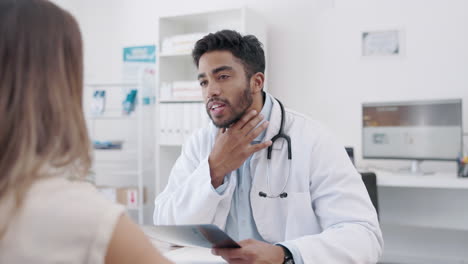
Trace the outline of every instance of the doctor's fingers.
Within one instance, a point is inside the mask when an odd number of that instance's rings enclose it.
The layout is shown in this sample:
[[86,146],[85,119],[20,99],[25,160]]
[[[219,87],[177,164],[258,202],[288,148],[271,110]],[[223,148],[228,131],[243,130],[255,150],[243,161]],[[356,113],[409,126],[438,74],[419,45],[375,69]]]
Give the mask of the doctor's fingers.
[[245,264],[250,262],[248,260],[238,256],[228,256],[220,255],[224,260],[230,264]]
[[224,260],[230,264],[244,264],[248,262],[245,259],[237,257],[229,257],[221,255],[221,256]]
[[249,123],[249,122],[254,119],[259,115],[255,109],[244,114],[236,123],[232,125],[229,130],[234,131],[241,131],[245,125]]
[[220,256],[227,260],[239,260],[243,259],[243,252],[242,248],[232,249],[228,248],[224,249],[222,248],[218,248],[216,249],[212,249],[212,254],[218,256]]
[[240,130],[242,135],[246,135],[250,133],[264,120],[264,116],[261,114],[259,114],[249,120]]
[[270,122],[266,121],[264,122],[254,129],[249,132],[246,137],[246,141],[249,143],[253,141],[256,138],[268,127],[269,123]]
[[249,264],[250,262],[246,260],[242,259],[230,259],[222,258],[224,259],[230,264]]
[[252,154],[259,151],[272,145],[272,141],[270,140],[266,141],[261,143],[255,144],[249,146],[249,152]]
[[226,132],[226,128],[219,128],[217,133],[216,138],[218,138],[218,137]]

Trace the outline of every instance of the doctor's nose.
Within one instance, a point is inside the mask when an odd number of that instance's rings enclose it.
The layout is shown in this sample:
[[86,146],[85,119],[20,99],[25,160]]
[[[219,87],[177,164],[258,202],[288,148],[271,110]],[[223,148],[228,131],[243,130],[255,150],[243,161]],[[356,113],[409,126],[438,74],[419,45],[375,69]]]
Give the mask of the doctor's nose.
[[215,84],[209,84],[206,88],[207,96],[208,100],[210,98],[219,96],[221,93],[221,88],[218,84],[214,83]]

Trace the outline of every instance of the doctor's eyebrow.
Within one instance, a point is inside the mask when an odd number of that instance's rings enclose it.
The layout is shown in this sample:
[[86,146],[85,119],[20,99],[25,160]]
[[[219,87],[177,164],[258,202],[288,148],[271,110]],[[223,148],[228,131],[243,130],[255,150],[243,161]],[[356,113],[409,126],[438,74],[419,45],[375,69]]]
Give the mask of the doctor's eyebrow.
[[206,76],[206,74],[205,73],[202,73],[198,74],[197,80],[198,79],[205,78]]
[[234,69],[230,66],[223,66],[219,67],[215,69],[212,70],[212,74],[215,74],[222,71],[231,71]]
[[[213,75],[214,74],[215,74],[222,71],[232,71],[233,69],[233,67],[229,66],[221,66],[217,68],[216,68],[211,71]],[[198,79],[207,77],[205,73],[202,73],[198,74],[197,80]]]

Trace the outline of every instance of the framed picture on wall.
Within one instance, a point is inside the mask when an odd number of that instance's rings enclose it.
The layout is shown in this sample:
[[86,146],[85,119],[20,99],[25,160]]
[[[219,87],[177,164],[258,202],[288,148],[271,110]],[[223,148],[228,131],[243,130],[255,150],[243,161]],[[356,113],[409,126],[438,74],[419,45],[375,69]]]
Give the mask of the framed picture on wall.
[[361,37],[362,41],[362,56],[396,56],[400,55],[401,51],[400,38],[400,31],[396,30],[390,30],[386,31],[367,31],[363,32]]

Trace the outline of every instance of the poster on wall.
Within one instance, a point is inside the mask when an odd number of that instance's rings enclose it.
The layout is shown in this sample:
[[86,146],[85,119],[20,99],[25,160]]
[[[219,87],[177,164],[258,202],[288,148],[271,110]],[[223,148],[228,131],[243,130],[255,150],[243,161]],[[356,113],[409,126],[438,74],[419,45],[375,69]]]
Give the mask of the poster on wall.
[[[141,94],[137,96],[142,99],[142,104],[146,105],[154,103],[155,99],[155,94],[154,96],[156,81],[156,45],[150,45],[146,46],[141,46],[123,47],[123,83],[133,83],[137,85]],[[125,93],[130,95],[135,87],[127,87]]]
[[399,31],[395,30],[391,30],[387,31],[370,31],[362,33],[362,56],[398,56],[401,50],[400,41],[400,36]]

